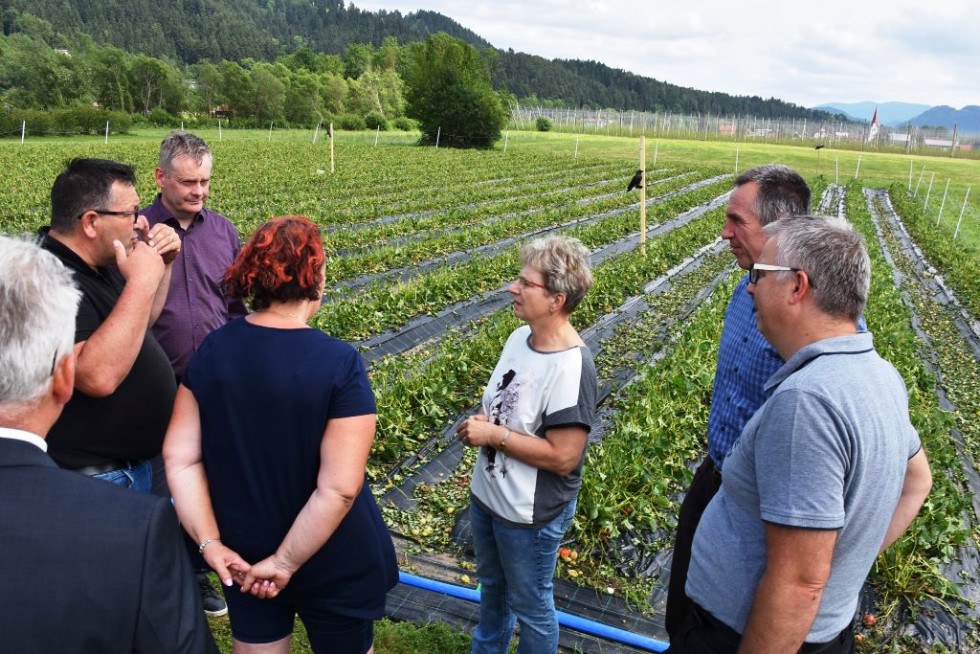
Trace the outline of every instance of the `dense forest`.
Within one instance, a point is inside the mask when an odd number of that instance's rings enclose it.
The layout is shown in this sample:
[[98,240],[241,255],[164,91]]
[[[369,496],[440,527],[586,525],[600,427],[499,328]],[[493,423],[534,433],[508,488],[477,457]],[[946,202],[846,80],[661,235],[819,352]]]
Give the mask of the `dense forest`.
[[441,31],[480,49],[495,88],[518,101],[555,106],[820,119],[826,114],[774,99],[697,91],[611,68],[595,61],[553,60],[511,51],[501,51],[448,17],[432,12],[365,11],[337,0],[23,0],[0,0],[0,110],[49,110],[96,103],[99,107],[138,115],[212,112],[218,106],[235,118],[262,121],[277,119],[296,124],[312,124],[326,115],[378,113],[390,120],[403,114],[403,77],[410,45]]

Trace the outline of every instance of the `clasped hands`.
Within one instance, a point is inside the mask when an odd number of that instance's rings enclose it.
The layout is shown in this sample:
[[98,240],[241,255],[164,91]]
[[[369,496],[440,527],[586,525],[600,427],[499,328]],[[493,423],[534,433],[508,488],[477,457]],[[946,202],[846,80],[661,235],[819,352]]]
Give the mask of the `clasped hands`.
[[501,427],[491,424],[483,414],[476,414],[465,419],[457,428],[456,434],[459,441],[465,446],[478,447],[486,445],[491,445],[491,440],[494,434],[500,431]]
[[295,571],[275,553],[253,565],[249,564],[236,552],[225,546],[220,541],[216,541],[204,551],[205,561],[218,575],[223,585],[227,587],[239,585],[242,593],[248,593],[261,599],[271,599],[277,596],[288,584]]

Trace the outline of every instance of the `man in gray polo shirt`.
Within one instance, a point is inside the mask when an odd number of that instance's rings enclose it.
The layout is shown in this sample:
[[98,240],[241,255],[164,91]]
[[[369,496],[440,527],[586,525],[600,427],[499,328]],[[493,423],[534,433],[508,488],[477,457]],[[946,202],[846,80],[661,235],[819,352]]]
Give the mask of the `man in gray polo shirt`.
[[870,281],[870,262],[861,238],[844,219],[805,216],[782,219],[765,227],[770,237],[750,272],[748,291],[754,298],[759,329],[786,362],[765,384],[771,396],[751,419],[727,457],[721,490],[707,507],[695,537],[686,592],[695,605],[671,644],[670,652],[735,652],[741,646],[751,652],[851,652],[854,646],[852,625],[861,586],[877,555],[901,535],[915,517],[932,485],[925,452],[909,419],[906,387],[898,372],[875,352],[870,332],[857,333],[855,323],[865,307]]

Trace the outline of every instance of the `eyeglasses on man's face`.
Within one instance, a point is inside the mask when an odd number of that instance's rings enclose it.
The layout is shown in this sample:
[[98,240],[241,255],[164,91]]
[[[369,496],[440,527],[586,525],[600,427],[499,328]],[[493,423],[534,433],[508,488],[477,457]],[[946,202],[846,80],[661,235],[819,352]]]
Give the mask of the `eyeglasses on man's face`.
[[757,284],[760,278],[760,271],[785,271],[800,272],[801,268],[759,263],[752,263],[749,270],[749,281],[753,284]]
[[525,289],[529,287],[538,288],[542,289],[547,290],[546,285],[529,280],[525,277],[523,275],[519,275],[517,279],[520,288]]
[[[134,224],[138,223],[139,213],[139,207],[137,206],[132,210],[118,211],[98,209],[90,209],[97,214],[124,217],[131,216]],[[78,217],[80,220],[84,212]]]

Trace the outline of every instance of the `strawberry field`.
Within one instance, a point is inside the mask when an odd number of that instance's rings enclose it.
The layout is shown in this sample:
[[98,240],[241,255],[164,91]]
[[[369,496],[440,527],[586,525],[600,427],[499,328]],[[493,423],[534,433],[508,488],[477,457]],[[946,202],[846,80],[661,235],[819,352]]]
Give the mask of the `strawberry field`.
[[[211,207],[232,219],[243,237],[271,215],[304,214],[322,227],[327,256],[327,294],[314,326],[357,345],[368,362],[379,409],[378,432],[368,471],[407,570],[424,569],[460,586],[475,585],[465,519],[472,456],[454,440],[454,426],[474,410],[508,333],[517,326],[505,288],[518,275],[517,247],[530,238],[555,232],[578,237],[591,249],[596,283],[571,319],[596,356],[601,392],[576,517],[558,564],[559,594],[569,589],[617,599],[622,612],[644,616],[644,629],[658,639],[676,512],[703,448],[717,348],[726,304],[741,273],[720,237],[733,168],[671,163],[649,168],[646,196],[647,241],[639,246],[639,193],[624,190],[637,165],[630,159],[544,152],[467,152],[351,143],[337,146],[337,169],[333,175],[322,143],[217,141]],[[953,245],[901,183],[885,189],[837,185],[817,176],[810,181],[822,213],[843,214],[864,233],[873,261],[872,295],[865,315],[879,352],[902,372],[909,389],[913,417],[931,459],[935,488],[910,532],[879,559],[862,600],[862,612],[876,615],[875,626],[857,622],[863,651],[975,651],[977,610],[980,483],[975,464],[980,454],[980,304],[976,290],[980,253],[962,239]],[[68,156],[106,156],[136,165],[142,202],[152,199],[157,142],[0,144],[0,172],[7,192],[0,201],[0,232],[30,231],[46,223],[49,185]]]

